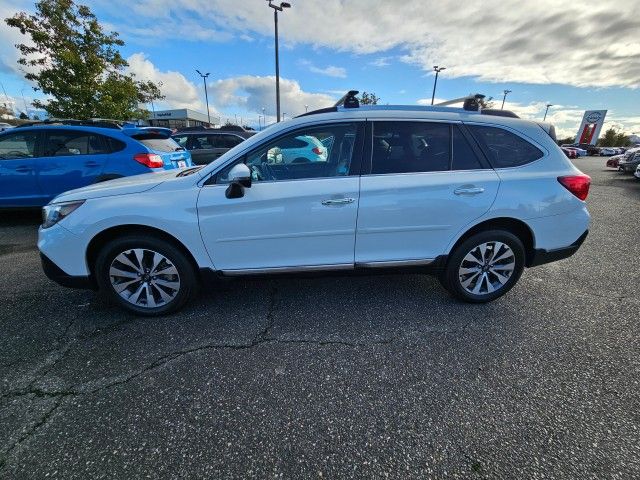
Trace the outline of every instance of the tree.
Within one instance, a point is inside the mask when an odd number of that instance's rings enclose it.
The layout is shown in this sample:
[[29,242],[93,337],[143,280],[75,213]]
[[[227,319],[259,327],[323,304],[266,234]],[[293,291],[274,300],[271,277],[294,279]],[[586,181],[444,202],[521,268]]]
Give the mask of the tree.
[[575,141],[575,137],[573,136],[569,137],[563,138],[560,139],[557,139],[557,143],[560,145],[565,144],[573,144]]
[[146,118],[149,113],[137,105],[163,98],[157,84],[150,81],[138,81],[133,74],[124,72],[128,65],[117,49],[125,44],[115,32],[105,33],[96,17],[87,6],[75,4],[73,0],[40,0],[35,5],[36,13],[32,15],[22,12],[4,20],[8,25],[19,29],[21,34],[30,36],[31,44],[16,44],[22,56],[17,62],[23,67],[27,67],[25,78],[35,83],[38,90],[51,97],[49,101],[33,100],[34,107],[45,109],[51,117],[84,119],[94,117],[119,119]]
[[28,115],[24,112],[20,112],[19,117],[19,119],[23,120],[27,120],[29,119]]
[[15,117],[14,113],[5,103],[4,105],[0,105],[0,118],[13,117],[11,118]]
[[489,109],[494,107],[493,97],[484,97],[486,98],[479,99],[479,103],[482,109]]
[[380,98],[373,93],[369,93],[365,91],[364,90],[358,99],[361,105],[377,105],[380,100]]
[[630,138],[622,132],[618,132],[614,127],[610,127],[612,128],[607,129],[604,135],[598,141],[598,146],[603,147],[626,146],[630,144]]

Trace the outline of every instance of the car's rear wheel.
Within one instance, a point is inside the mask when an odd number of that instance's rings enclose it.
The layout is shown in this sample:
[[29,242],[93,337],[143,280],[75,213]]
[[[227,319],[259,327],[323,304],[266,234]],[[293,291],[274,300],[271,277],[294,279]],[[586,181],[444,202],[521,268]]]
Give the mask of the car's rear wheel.
[[178,310],[194,295],[197,285],[197,278],[192,264],[183,252],[172,243],[162,239],[138,235],[132,235],[116,239],[106,244],[97,257],[95,267],[96,279],[100,289],[108,298],[128,310],[140,315],[155,316],[166,314]]
[[502,230],[491,230],[472,235],[455,248],[448,260],[447,265],[440,278],[441,283],[453,296],[467,302],[480,303],[491,301],[505,294],[513,287],[520,277],[524,267],[525,259],[525,252],[523,244],[519,238],[510,232]]

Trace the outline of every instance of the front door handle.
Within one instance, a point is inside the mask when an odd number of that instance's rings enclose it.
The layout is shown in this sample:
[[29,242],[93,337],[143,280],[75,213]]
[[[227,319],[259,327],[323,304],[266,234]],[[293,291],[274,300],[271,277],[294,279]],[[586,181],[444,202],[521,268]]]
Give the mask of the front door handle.
[[353,203],[356,200],[353,198],[341,198],[339,199],[333,199],[323,200],[321,203],[326,206],[341,205]]
[[32,168],[28,166],[23,165],[15,168],[15,171],[19,173],[27,173],[32,171]]
[[101,166],[100,165],[100,164],[96,162],[91,161],[87,161],[86,163],[85,161],[85,166],[90,168],[95,167]]
[[475,195],[480,194],[484,192],[484,188],[480,187],[464,186],[458,188],[454,190],[454,194],[459,195]]

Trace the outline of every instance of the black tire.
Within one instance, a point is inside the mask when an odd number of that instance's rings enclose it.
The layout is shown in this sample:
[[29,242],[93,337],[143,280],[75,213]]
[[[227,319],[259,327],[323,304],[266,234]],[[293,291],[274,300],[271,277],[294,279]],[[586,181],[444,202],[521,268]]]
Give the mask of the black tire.
[[[171,242],[161,238],[137,234],[132,234],[115,239],[109,242],[102,248],[97,257],[94,270],[100,291],[107,299],[136,314],[149,317],[164,315],[178,310],[195,295],[198,285],[197,276],[193,265],[184,253]],[[146,250],[144,259],[148,260],[150,255],[147,251],[156,252],[164,257],[177,269],[177,276],[171,276],[172,281],[177,278],[179,286],[177,289],[168,290],[163,288],[164,293],[169,292],[174,297],[169,301],[157,307],[136,305],[122,297],[115,289],[111,281],[110,268],[116,257],[122,253],[133,249],[139,249]],[[159,297],[159,287],[154,287],[155,297],[162,301]]]
[[[439,279],[444,288],[454,297],[469,303],[485,303],[496,299],[508,292],[518,281],[524,268],[525,260],[525,251],[522,241],[511,232],[503,230],[488,230],[471,236],[458,245],[450,255],[446,266]],[[490,293],[488,283],[493,278],[492,287],[497,279],[492,273],[488,273],[485,281],[483,291],[476,295],[463,287],[459,271],[466,256],[478,246],[493,242],[499,242],[508,246],[512,251],[514,258],[514,267],[507,281],[494,291]],[[465,280],[474,275],[469,274]],[[473,286],[477,285],[474,281]]]

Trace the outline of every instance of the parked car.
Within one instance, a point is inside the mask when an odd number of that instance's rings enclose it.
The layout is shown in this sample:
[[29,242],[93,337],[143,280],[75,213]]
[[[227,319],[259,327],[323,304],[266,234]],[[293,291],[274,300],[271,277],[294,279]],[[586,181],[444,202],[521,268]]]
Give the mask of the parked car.
[[267,156],[268,163],[275,164],[308,163],[311,162],[327,162],[327,150],[323,143],[323,139],[308,135],[302,135],[296,137],[288,138],[285,142],[281,142],[278,146],[268,151]]
[[568,158],[574,159],[578,157],[578,155],[575,149],[571,148],[563,147],[561,147],[561,149],[565,154]]
[[611,157],[607,160],[606,165],[609,168],[613,168],[618,169],[619,163],[619,162],[623,157],[623,155],[616,155],[612,157]]
[[189,153],[170,139],[170,129],[141,127],[104,121],[90,121],[84,122],[67,120],[63,121],[26,124],[0,134],[0,208],[23,207],[40,207],[62,192],[121,177],[193,166]]
[[[155,316],[177,310],[191,299],[199,283],[213,277],[321,272],[373,272],[383,270],[436,273],[444,286],[457,299],[477,303],[491,301],[507,293],[516,283],[525,268],[565,258],[576,252],[587,235],[590,219],[585,202],[591,181],[566,158],[551,136],[534,121],[483,114],[467,103],[464,109],[414,106],[359,106],[353,91],[343,105],[312,112],[273,126],[253,136],[204,167],[111,181],[61,194],[44,208],[38,243],[46,275],[63,285],[96,288],[122,307],[141,315]],[[301,137],[313,137],[327,146],[326,161],[274,163],[268,154]]]
[[244,141],[245,137],[234,131],[225,131],[214,129],[206,129],[206,130],[182,132],[175,133],[172,137],[177,143],[191,153],[193,163],[197,165],[205,165],[216,159],[229,150]]
[[566,147],[575,148],[585,152],[580,152],[580,156],[593,155],[599,155],[600,149],[594,145],[586,144],[575,143],[573,144],[562,144],[561,147]]
[[635,173],[637,168],[640,163],[640,150],[636,150],[634,151],[628,151],[618,163],[618,170],[625,173]]
[[601,148],[600,149],[600,155],[603,156],[610,156],[617,155],[621,153],[619,149],[614,147],[603,147]]
[[2,132],[14,128],[14,126],[8,123],[4,122],[0,122],[0,132]]
[[637,168],[636,166],[636,171],[635,171],[634,175],[636,179],[640,180],[640,166],[639,164]]
[[588,153],[587,150],[577,147],[565,144],[560,147],[563,148],[569,149],[574,151],[578,157],[587,156]]

